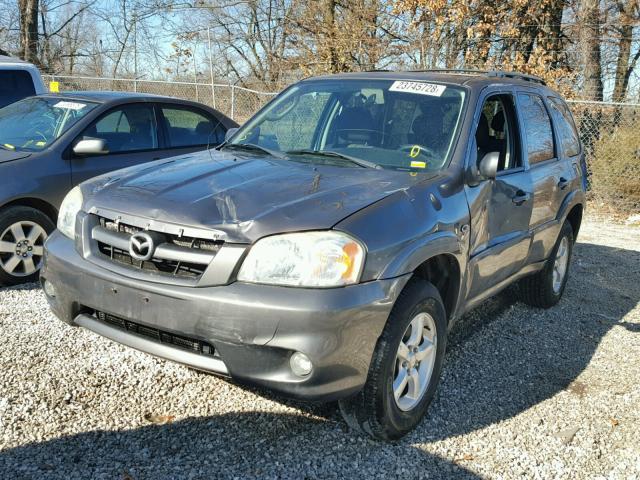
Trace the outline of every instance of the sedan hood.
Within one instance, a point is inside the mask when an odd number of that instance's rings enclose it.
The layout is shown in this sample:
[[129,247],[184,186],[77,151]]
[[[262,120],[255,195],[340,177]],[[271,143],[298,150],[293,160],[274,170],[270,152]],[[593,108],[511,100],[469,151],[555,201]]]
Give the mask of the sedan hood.
[[7,150],[0,148],[0,163],[8,162],[10,161],[17,160],[31,156],[31,153],[27,152],[22,152],[11,150]]
[[223,232],[226,241],[245,243],[275,233],[330,228],[351,214],[399,190],[407,188],[425,175],[412,176],[407,172],[331,166],[303,163],[264,156],[240,155],[235,152],[204,151],[194,154],[156,162],[115,172],[96,179],[84,185],[85,207],[89,212],[103,209],[193,228],[208,228]]

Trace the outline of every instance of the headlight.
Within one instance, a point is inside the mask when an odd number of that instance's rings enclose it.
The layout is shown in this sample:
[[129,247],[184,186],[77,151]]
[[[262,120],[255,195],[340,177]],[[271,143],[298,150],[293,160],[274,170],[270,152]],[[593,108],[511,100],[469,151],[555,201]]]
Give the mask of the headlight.
[[321,232],[308,232],[277,235],[261,239],[251,248],[238,274],[238,280],[248,282],[305,287],[333,287],[358,283],[364,260],[364,249],[360,243],[348,235],[333,231],[323,231]]
[[76,217],[82,206],[83,200],[83,196],[80,188],[76,186],[65,197],[61,205],[58,217],[57,227],[60,232],[71,239],[74,239],[74,236]]

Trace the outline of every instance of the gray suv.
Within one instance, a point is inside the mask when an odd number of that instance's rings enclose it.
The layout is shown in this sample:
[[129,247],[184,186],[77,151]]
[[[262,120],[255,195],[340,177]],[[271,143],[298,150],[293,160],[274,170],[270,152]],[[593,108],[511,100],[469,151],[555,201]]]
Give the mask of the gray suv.
[[449,329],[464,313],[515,281],[524,302],[547,309],[558,302],[566,285],[572,248],[579,230],[585,202],[585,162],[575,125],[565,102],[538,78],[505,72],[368,72],[310,78],[287,88],[216,149],[168,159],[103,175],[74,188],[61,205],[57,230],[46,242],[41,282],[53,312],[64,321],[157,356],[299,398],[338,402],[348,424],[379,439],[396,439],[417,426],[434,396],[444,357]]

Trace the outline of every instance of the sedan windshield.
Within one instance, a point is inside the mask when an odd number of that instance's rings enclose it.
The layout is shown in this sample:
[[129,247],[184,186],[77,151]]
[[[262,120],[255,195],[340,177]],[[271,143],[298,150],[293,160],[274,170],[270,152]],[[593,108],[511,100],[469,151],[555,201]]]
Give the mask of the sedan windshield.
[[463,88],[447,85],[425,82],[382,80],[336,80],[305,81],[288,89],[244,125],[226,146],[231,148],[245,145],[255,151],[261,149],[275,156],[303,162],[320,163],[358,168],[383,168],[412,171],[437,170],[446,167],[460,122],[465,93]]
[[40,151],[46,148],[79,120],[96,107],[96,103],[91,102],[51,97],[30,97],[0,109],[0,148],[19,151]]

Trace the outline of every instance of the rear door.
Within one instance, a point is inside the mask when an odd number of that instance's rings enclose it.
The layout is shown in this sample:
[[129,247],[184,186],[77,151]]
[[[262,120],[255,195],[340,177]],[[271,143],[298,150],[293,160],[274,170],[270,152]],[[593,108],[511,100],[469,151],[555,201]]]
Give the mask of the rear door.
[[73,183],[77,184],[87,179],[115,170],[158,159],[162,157],[159,147],[162,140],[153,103],[133,103],[115,107],[103,114],[88,126],[77,139],[74,143],[84,138],[97,138],[105,140],[108,153],[104,154],[78,157],[74,155],[71,161]]
[[529,263],[537,262],[545,259],[551,251],[559,231],[557,216],[559,204],[571,180],[570,168],[567,163],[562,157],[555,138],[553,124],[548,107],[543,96],[536,91],[518,91],[518,105],[521,116],[523,134],[525,141],[525,150],[534,192],[530,228],[533,239],[529,259]]
[[220,120],[203,109],[192,106],[173,104],[160,104],[158,108],[160,121],[166,141],[165,147],[169,152],[169,156],[179,155],[185,153],[202,150],[217,146],[224,141],[225,135],[227,130]]

